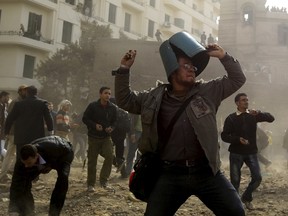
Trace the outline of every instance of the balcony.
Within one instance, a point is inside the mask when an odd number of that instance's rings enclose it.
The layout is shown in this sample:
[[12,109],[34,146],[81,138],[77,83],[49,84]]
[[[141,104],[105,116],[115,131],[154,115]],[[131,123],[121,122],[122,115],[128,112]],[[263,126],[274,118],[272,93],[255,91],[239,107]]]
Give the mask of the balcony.
[[145,5],[143,0],[122,0],[122,4],[126,7],[128,7],[132,9],[133,10],[140,12],[144,12],[145,8]]
[[57,10],[58,2],[60,0],[1,0],[1,2],[16,3],[20,3],[32,5],[32,6],[35,5],[43,7],[43,9],[50,10]]
[[209,25],[213,28],[218,29],[218,26],[215,20],[213,20],[210,18],[204,15],[203,11],[200,11],[194,4],[193,7],[190,7],[186,4],[180,1],[170,0],[163,0],[164,4],[166,4],[166,5],[174,10],[179,11],[181,11],[193,17],[193,19],[196,19],[203,23],[203,22],[208,24]]
[[28,47],[33,48],[40,50],[44,52],[52,52],[54,47],[53,42],[54,41],[46,38],[45,38],[40,34],[30,34],[26,32],[23,34],[22,32],[18,31],[0,31],[0,45],[16,45]]
[[58,7],[57,2],[59,1],[55,0],[27,0],[29,1],[26,0],[25,2],[27,1],[27,3],[36,4],[39,6],[43,7],[45,9],[53,10],[57,10]]
[[189,10],[190,9],[186,7],[188,6],[184,3],[180,1],[172,0],[163,0],[163,3],[166,4],[166,5],[174,10],[185,11]]
[[183,30],[183,29],[178,27],[170,22],[166,21],[159,27],[161,27],[160,30],[162,32],[165,34],[170,35],[172,35],[178,32]]

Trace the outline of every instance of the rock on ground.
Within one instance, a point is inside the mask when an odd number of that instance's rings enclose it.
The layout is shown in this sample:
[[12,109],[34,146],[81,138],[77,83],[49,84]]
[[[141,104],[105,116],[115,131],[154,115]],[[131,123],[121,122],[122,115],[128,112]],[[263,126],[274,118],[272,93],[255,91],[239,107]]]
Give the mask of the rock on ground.
[[[109,184],[114,187],[115,192],[107,191],[96,185],[96,193],[87,193],[86,182],[87,170],[82,168],[82,163],[76,160],[72,164],[70,179],[70,184],[65,204],[61,216],[139,216],[144,214],[146,204],[142,202],[138,202],[129,198],[128,179],[121,179],[115,168],[113,168]],[[245,210],[247,216],[288,216],[288,171],[285,161],[273,162],[269,169],[262,168],[263,181],[261,185],[254,194],[254,204],[256,209],[252,211]],[[40,180],[33,185],[33,192],[36,206],[37,216],[46,216],[47,214],[51,192],[53,190],[56,176],[56,172],[52,171],[51,173],[40,176]],[[214,214],[195,197],[191,196],[181,207],[177,212],[175,216],[209,216]],[[6,216],[9,200],[9,193],[10,179],[6,182],[0,184],[0,216]],[[243,166],[240,193],[241,193],[250,180],[249,172],[247,168]],[[224,163],[223,170],[229,179],[229,170],[228,165]],[[97,168],[99,173],[100,167]],[[101,166],[101,158],[99,164]]]

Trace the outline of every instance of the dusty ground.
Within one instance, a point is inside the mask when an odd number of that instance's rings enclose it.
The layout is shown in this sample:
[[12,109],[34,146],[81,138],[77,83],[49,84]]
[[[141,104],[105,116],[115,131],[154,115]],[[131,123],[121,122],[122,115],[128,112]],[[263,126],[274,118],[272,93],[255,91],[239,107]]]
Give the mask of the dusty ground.
[[[86,192],[86,170],[82,170],[82,163],[74,161],[72,167],[70,178],[70,186],[62,213],[63,216],[88,216],[92,215],[99,216],[139,216],[144,214],[145,203],[141,202],[135,202],[128,198],[128,179],[120,179],[118,174],[113,167],[110,183],[115,189],[115,193],[105,191],[97,186],[95,194]],[[254,195],[254,204],[256,209],[252,211],[246,211],[248,216],[288,216],[288,172],[284,160],[274,162],[268,170],[263,169],[263,181],[261,185]],[[37,215],[42,216],[47,215],[47,211],[49,203],[49,198],[55,182],[55,172],[41,176],[39,181],[33,185],[33,192],[35,200]],[[177,212],[176,216],[190,216],[203,215],[208,216],[213,215],[197,198],[191,197]],[[0,216],[7,215],[7,211],[9,191],[9,180],[6,184],[0,184]],[[243,171],[241,184],[242,190],[249,180],[248,171],[244,167]],[[223,168],[228,176],[228,166],[224,164]]]

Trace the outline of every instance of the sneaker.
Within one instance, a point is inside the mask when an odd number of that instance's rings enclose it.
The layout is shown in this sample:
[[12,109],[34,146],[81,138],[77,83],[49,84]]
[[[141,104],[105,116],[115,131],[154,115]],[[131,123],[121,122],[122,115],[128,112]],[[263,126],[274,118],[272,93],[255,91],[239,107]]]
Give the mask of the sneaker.
[[100,186],[102,188],[110,192],[111,192],[115,193],[115,189],[111,186],[106,183],[101,183]]
[[95,192],[96,191],[94,187],[92,186],[88,186],[88,187],[87,191],[90,192]]
[[253,204],[251,203],[253,202],[246,201],[242,201],[248,210],[254,210],[255,209]]

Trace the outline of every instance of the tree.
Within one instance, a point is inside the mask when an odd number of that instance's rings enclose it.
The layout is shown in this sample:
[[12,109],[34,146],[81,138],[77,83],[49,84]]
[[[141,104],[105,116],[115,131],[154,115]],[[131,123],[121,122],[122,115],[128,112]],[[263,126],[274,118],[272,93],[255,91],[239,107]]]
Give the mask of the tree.
[[110,38],[112,32],[109,25],[105,26],[100,25],[96,22],[89,23],[88,21],[83,21],[81,24],[82,36],[81,34],[80,42],[72,43],[59,50],[45,61],[41,61],[36,70],[36,74],[37,78],[42,85],[41,96],[57,105],[62,99],[70,99],[73,105],[73,109],[78,111],[82,110],[86,107],[89,94],[89,77],[93,69],[95,57],[95,47],[101,38]]

